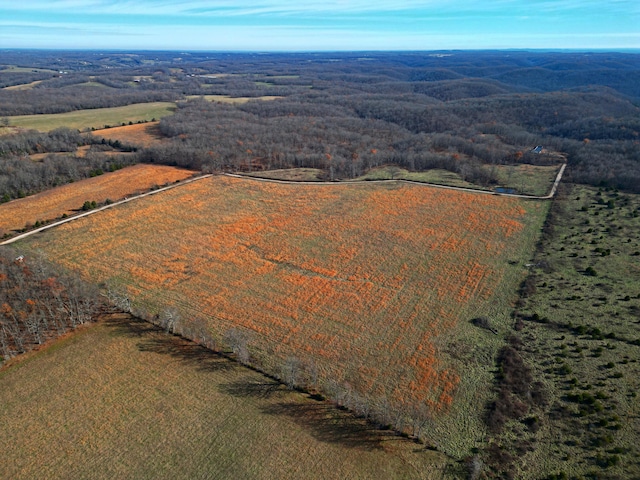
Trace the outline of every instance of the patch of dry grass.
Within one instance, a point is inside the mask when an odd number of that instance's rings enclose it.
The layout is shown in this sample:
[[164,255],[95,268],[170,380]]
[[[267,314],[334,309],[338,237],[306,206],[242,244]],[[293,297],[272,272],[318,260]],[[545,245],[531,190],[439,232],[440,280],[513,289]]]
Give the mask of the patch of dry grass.
[[2,89],[9,91],[13,91],[28,90],[33,89],[33,87],[43,82],[41,81],[43,80],[39,80],[28,83],[16,85],[5,87]]
[[203,97],[206,101],[217,102],[235,104],[242,104],[254,100],[270,101],[283,97],[277,96],[271,96],[249,97],[232,97],[225,95],[193,95],[186,97],[191,99]]
[[156,144],[162,141],[162,136],[158,128],[159,122],[147,122],[145,123],[96,130],[92,132],[93,135],[107,139],[122,142],[122,144],[146,147]]

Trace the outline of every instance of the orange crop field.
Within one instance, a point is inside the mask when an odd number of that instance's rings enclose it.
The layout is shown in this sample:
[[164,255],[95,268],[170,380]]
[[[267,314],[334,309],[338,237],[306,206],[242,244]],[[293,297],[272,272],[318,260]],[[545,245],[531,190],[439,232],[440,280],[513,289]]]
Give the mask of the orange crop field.
[[169,307],[176,308],[184,322],[204,321],[220,339],[231,327],[251,331],[249,350],[256,363],[268,371],[276,371],[292,356],[318,374],[318,386],[336,382],[361,395],[390,399],[397,404],[427,406],[446,452],[466,452],[484,433],[480,414],[490,393],[494,355],[504,338],[471,325],[471,318],[488,315],[498,331],[505,333],[512,327],[509,315],[548,207],[546,203],[409,184],[292,185],[224,177],[212,177],[67,224],[19,244],[24,248],[44,250],[48,257],[96,282],[103,282],[127,290],[135,308],[153,315]]
[[82,207],[85,201],[104,202],[107,198],[114,201],[138,192],[145,191],[156,185],[162,185],[191,177],[195,172],[188,170],[166,166],[140,164],[55,188],[35,195],[13,201],[0,205],[0,234],[24,228],[27,223],[32,224],[39,220],[52,220],[65,214],[69,215]]
[[117,140],[127,145],[147,147],[162,141],[162,138],[158,130],[158,122],[143,123],[118,127],[96,130],[92,132],[93,135],[111,140]]

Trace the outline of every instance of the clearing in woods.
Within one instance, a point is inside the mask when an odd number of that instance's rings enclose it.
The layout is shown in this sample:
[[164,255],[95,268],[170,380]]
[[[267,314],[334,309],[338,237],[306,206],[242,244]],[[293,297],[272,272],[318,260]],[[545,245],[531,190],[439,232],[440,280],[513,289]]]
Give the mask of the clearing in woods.
[[215,102],[234,104],[242,104],[246,103],[250,101],[260,100],[265,101],[269,101],[277,99],[282,98],[281,96],[271,96],[249,97],[233,97],[226,95],[191,95],[186,97],[189,99],[203,98],[208,101]]
[[533,196],[543,196],[549,194],[561,165],[543,166],[524,164],[518,165],[493,165],[483,167],[488,171],[492,171],[499,182],[495,185],[479,185],[463,180],[460,174],[440,169],[431,169],[424,171],[414,172],[394,166],[384,166],[372,169],[357,180],[371,180],[402,179],[442,185],[485,190],[489,191],[499,188],[505,189],[505,193],[515,193]]
[[[179,311],[184,323],[204,321],[221,345],[224,333],[234,327],[251,332],[249,348],[254,362],[266,371],[279,373],[288,359],[301,362],[306,382],[327,391],[337,384],[374,402],[384,397],[403,407],[426,405],[432,420],[430,432],[442,450],[459,457],[484,441],[485,427],[481,415],[491,394],[495,354],[511,324],[512,304],[548,209],[548,203],[405,184],[293,185],[223,177],[213,177],[81,219],[18,243],[18,248],[41,250],[62,266],[80,271],[85,278],[127,290],[137,310],[152,316],[171,306]],[[500,336],[471,325],[471,318],[487,315]]]
[[147,122],[138,124],[96,130],[90,133],[96,136],[115,141],[119,141],[126,145],[147,147],[162,142],[162,135],[159,130],[158,126],[159,122]]
[[82,208],[85,201],[94,201],[101,203],[108,199],[114,201],[149,189],[153,187],[175,182],[193,176],[196,172],[175,167],[139,164],[119,170],[58,187],[30,196],[0,205],[0,236],[13,230],[23,229],[27,224],[33,224],[37,221],[52,220],[65,214],[70,215]]
[[43,82],[41,81],[43,80],[38,80],[25,84],[21,84],[12,86],[4,87],[3,90],[11,91],[28,90],[32,89],[35,86]]
[[10,125],[42,131],[49,131],[61,127],[66,127],[80,130],[88,128],[102,128],[106,125],[119,125],[130,122],[147,121],[164,117],[172,114],[176,104],[172,102],[150,102],[117,107],[80,110],[71,112],[55,114],[44,114],[12,116],[8,117]]
[[20,357],[0,371],[0,437],[2,441],[1,478],[21,479],[44,478],[53,479],[74,478],[97,479],[130,478],[178,479],[277,478],[398,478],[441,479],[448,459],[440,453],[426,450],[407,440],[377,429],[327,404],[289,390],[271,380],[199,346],[170,335],[145,322],[127,316],[113,317],[94,325],[86,326],[40,350]]

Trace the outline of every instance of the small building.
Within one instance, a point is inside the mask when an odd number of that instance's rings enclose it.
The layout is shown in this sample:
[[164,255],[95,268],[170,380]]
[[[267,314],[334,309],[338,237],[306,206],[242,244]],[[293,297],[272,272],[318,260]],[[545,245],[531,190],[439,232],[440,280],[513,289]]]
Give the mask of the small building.
[[543,148],[543,146],[539,145],[537,146],[530,151],[533,153],[534,153],[538,154],[542,152]]

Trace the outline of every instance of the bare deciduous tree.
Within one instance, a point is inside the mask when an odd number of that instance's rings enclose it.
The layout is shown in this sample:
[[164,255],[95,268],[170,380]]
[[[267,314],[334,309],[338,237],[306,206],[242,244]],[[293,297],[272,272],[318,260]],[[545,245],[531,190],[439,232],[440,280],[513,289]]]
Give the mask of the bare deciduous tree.
[[180,322],[180,316],[178,310],[174,307],[170,307],[165,309],[162,313],[159,318],[160,326],[164,328],[167,333],[179,333],[178,330]]
[[286,384],[288,388],[293,389],[298,386],[299,386],[302,369],[302,364],[298,358],[294,356],[289,356],[285,361],[281,369],[281,375],[282,381]]
[[409,405],[407,409],[407,413],[411,426],[412,436],[420,440],[425,430],[428,427],[432,419],[428,406],[423,402]]
[[483,464],[478,455],[477,454],[467,459],[466,463],[468,478],[470,480],[477,480],[482,472]]
[[108,287],[107,292],[102,295],[107,298],[108,302],[119,310],[126,313],[131,313],[131,302],[126,292],[120,290],[112,287]]
[[224,334],[225,341],[237,359],[239,361],[244,364],[248,364],[250,360],[249,344],[250,342],[251,336],[248,331],[235,328],[231,328]]

